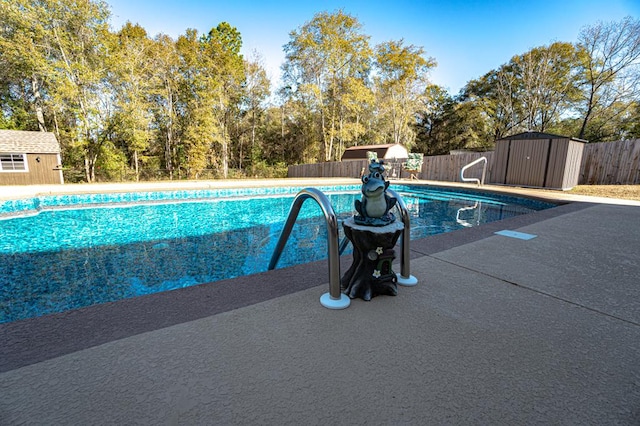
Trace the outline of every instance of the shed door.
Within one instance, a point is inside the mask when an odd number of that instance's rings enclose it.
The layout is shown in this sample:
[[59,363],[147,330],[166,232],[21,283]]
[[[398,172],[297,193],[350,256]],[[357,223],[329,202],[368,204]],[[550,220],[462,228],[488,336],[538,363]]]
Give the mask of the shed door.
[[530,140],[511,140],[507,173],[506,178],[506,184],[538,187],[543,187],[545,177],[549,147],[549,139],[532,139]]

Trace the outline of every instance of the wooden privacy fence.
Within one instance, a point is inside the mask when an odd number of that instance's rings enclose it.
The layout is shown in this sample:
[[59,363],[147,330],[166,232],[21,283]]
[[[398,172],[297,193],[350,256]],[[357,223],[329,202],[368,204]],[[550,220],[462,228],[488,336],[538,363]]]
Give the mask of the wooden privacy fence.
[[[483,156],[487,157],[488,161],[487,172],[485,180],[489,183],[490,175],[490,168],[494,152],[468,153],[454,155],[429,156],[424,158],[422,170],[418,175],[419,179],[443,181],[460,181],[460,171],[463,166]],[[360,178],[362,171],[368,166],[368,160],[347,160],[349,161],[293,165],[288,167],[288,177],[347,177]],[[409,177],[408,173],[401,170],[401,164],[407,159],[397,159],[395,160],[385,160],[388,176],[392,178],[400,177],[405,178]],[[481,177],[483,167],[479,165],[468,170],[465,177]]]
[[[468,164],[483,156],[487,158],[487,169],[485,177],[485,182],[491,182],[491,176],[494,154],[493,152],[486,152],[482,153],[465,153],[453,155],[449,155],[429,156],[424,158],[423,169],[420,178],[428,180],[457,182],[461,182],[460,176],[460,172],[463,167]],[[481,178],[483,165],[479,164],[469,169],[465,172],[465,177]]]
[[[580,169],[579,184],[640,184],[640,139],[622,141],[585,144]],[[428,156],[424,158],[422,170],[418,177],[425,180],[460,182],[460,170],[466,165],[483,156],[487,158],[487,169],[485,182],[493,183],[492,174],[495,156],[493,151],[483,153],[467,153],[452,155]],[[367,160],[351,160],[340,162],[331,162],[288,166],[288,177],[360,177],[362,171],[368,164]],[[390,170],[389,176],[394,177],[399,176],[400,164],[406,159],[398,159],[394,161],[387,161]],[[480,177],[482,173],[482,165],[480,164],[466,171],[465,177]],[[406,178],[409,174],[403,173],[401,177]],[[396,176],[391,175],[395,172]]]
[[622,141],[586,144],[583,153],[579,184],[601,185],[614,184],[640,184],[640,139]]
[[288,177],[295,177],[299,178],[310,177],[350,177],[357,178],[361,176],[362,169],[368,165],[368,160],[364,159],[365,160],[350,160],[342,162],[327,162],[310,164],[290,165],[288,168]]

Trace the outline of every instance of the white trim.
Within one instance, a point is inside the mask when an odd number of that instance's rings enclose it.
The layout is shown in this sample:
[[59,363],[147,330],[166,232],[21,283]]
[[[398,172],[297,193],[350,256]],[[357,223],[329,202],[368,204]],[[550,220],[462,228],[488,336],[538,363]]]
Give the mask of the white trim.
[[60,153],[58,153],[57,155],[56,153],[57,161],[57,165],[59,166],[59,170],[60,184],[64,184],[64,178],[62,168],[62,162]]
[[[0,160],[0,173],[29,173],[28,158],[26,153],[12,153],[2,152],[1,151],[0,156],[4,156],[9,155],[13,157],[14,156],[21,156],[24,165],[24,169],[20,169],[16,170],[15,169],[5,170],[2,167],[2,163]],[[15,161],[12,157],[11,161],[12,165]]]

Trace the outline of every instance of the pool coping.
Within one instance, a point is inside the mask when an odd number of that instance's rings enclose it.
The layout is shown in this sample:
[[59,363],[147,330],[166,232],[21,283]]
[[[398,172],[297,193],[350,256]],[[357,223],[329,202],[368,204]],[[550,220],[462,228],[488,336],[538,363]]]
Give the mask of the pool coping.
[[[325,285],[328,292],[327,261],[323,260],[242,277],[168,291],[24,320],[0,324],[0,338],[4,343],[0,348],[0,372],[8,371],[116,340],[233,310],[314,287]],[[556,207],[491,223],[476,227],[463,229],[412,241],[411,246],[411,259],[429,255],[486,238],[503,229],[514,229],[555,217],[575,212],[594,205],[593,203],[564,203]],[[345,271],[350,263],[351,256],[341,256],[341,270]]]
[[[55,195],[75,195],[101,193],[149,192],[164,191],[203,190],[231,189],[235,188],[258,187],[291,186],[310,187],[333,185],[356,185],[361,183],[360,179],[354,178],[281,178],[277,179],[240,179],[197,181],[164,181],[137,183],[138,182],[49,185],[28,185],[0,186],[0,202],[8,200],[16,200]],[[423,186],[461,189],[515,196],[556,203],[584,202],[640,206],[640,201],[601,197],[587,196],[570,193],[566,191],[490,184],[480,186],[475,184],[456,182],[400,179],[390,179],[391,185],[419,185]]]

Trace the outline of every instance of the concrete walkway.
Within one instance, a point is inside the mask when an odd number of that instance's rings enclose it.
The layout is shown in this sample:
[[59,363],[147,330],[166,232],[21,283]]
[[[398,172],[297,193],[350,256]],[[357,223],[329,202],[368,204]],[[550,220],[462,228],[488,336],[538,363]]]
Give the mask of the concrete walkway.
[[[0,425],[29,424],[101,424],[208,425],[249,424],[298,425],[553,424],[640,424],[640,206],[574,203],[530,215],[422,240],[412,246],[412,273],[420,279],[417,287],[400,287],[398,297],[378,297],[369,302],[354,300],[347,310],[331,311],[321,307],[318,298],[329,289],[325,283],[191,320],[151,329],[65,353],[6,366],[0,378]],[[25,326],[0,327],[0,341],[9,341],[15,352],[28,339]],[[537,236],[529,241],[492,234],[504,228]],[[282,270],[252,277],[254,288],[266,286]],[[58,332],[66,317],[61,315],[48,330]],[[288,281],[308,279],[301,268]],[[67,331],[82,336],[82,325]]]

